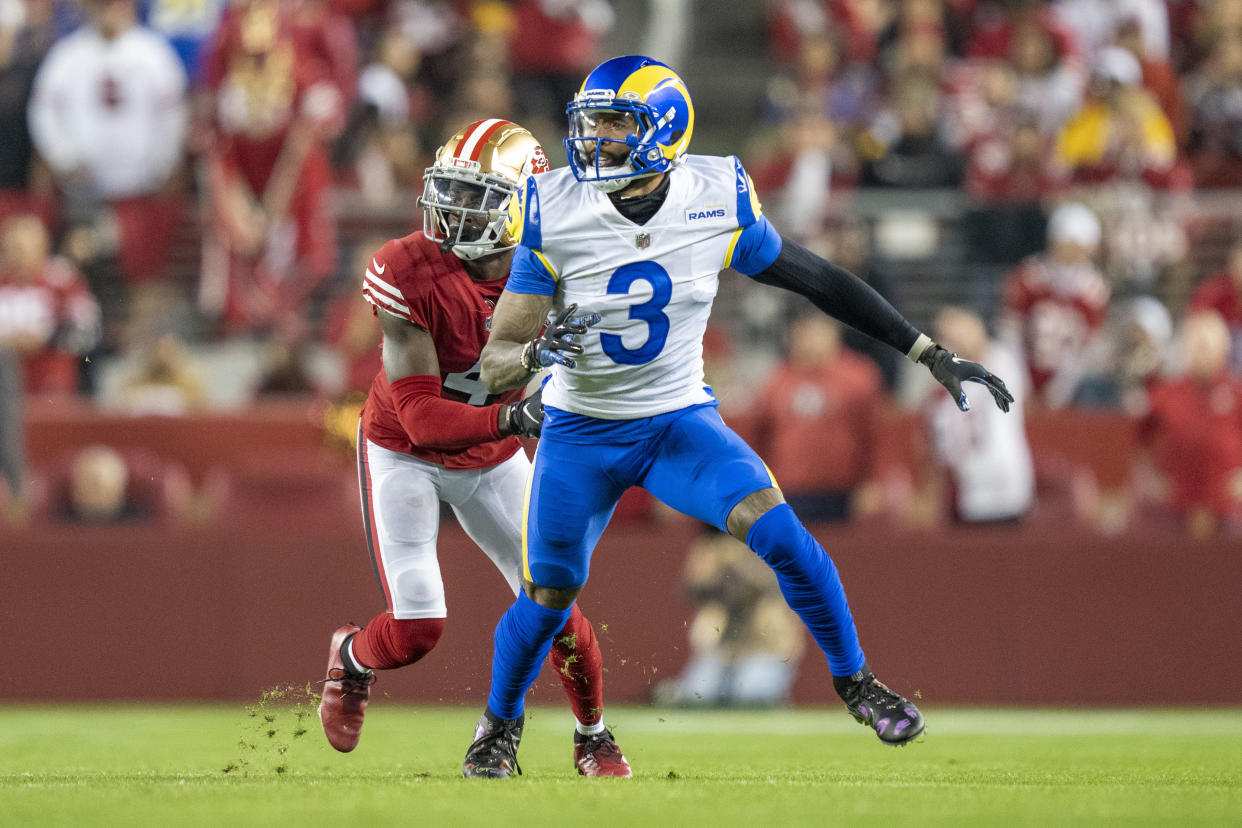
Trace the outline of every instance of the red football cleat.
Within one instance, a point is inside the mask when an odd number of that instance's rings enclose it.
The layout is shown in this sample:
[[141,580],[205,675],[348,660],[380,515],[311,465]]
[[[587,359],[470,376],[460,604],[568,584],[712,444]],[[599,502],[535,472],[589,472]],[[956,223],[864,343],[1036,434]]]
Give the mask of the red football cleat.
[[575,764],[579,774],[588,777],[609,777],[628,778],[632,777],[631,767],[619,748],[611,732],[606,729],[601,733],[593,736],[586,736],[575,733],[574,756]]
[[347,624],[337,629],[331,640],[328,666],[319,711],[321,722],[329,743],[338,751],[349,752],[357,746],[371,686],[376,676],[370,671],[362,676],[346,671],[341,654],[341,647],[347,637],[361,630],[357,625]]

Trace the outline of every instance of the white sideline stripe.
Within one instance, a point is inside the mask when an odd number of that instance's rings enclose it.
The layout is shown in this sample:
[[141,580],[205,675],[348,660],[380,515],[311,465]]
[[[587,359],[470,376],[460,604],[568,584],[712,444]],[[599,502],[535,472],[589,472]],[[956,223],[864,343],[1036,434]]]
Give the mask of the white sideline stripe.
[[458,158],[464,159],[468,159],[472,156],[481,137],[486,134],[491,127],[502,122],[502,119],[488,119],[480,123],[476,129],[472,131],[456,154]]
[[409,308],[404,304],[390,299],[369,289],[366,285],[363,291],[365,297],[371,300],[373,304],[381,306],[401,316],[409,318]]
[[396,300],[401,300],[403,297],[400,291],[394,286],[382,279],[368,267],[365,276],[366,280],[370,282]]

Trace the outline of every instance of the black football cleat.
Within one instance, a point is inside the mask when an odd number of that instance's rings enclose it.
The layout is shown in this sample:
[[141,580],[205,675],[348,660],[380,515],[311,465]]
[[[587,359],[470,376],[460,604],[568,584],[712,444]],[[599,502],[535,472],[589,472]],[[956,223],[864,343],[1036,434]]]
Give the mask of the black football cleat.
[[480,718],[476,727],[475,738],[466,755],[462,772],[464,778],[510,778],[514,773],[522,774],[517,759],[517,754],[524,726],[524,714],[516,719],[500,719],[487,710]]
[[925,726],[923,715],[913,703],[893,691],[877,679],[866,664],[860,671],[850,676],[833,678],[834,686],[850,712],[858,722],[873,728],[881,741],[887,745],[904,746],[915,739],[924,732]]

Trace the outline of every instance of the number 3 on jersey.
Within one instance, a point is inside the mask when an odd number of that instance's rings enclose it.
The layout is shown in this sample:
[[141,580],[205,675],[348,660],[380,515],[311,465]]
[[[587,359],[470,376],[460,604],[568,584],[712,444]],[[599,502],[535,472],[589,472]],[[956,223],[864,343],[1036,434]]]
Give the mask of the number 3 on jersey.
[[623,344],[621,336],[604,333],[600,337],[603,350],[608,357],[618,364],[639,365],[651,362],[660,353],[666,342],[670,328],[670,321],[663,311],[670,301],[672,293],[672,281],[667,271],[655,262],[643,261],[622,266],[612,274],[607,289],[608,294],[628,294],[634,282],[644,281],[650,284],[653,292],[650,299],[629,307],[629,319],[645,322],[648,328],[648,337],[638,348],[628,348]]

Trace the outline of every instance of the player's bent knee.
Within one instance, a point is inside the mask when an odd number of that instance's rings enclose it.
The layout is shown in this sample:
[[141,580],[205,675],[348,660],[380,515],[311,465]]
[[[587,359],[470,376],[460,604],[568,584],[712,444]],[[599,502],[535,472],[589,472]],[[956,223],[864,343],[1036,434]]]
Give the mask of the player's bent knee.
[[750,493],[732,509],[727,519],[727,530],[734,537],[746,543],[749,531],[756,521],[773,508],[785,502],[782,494],[777,487],[769,487]]
[[573,604],[581,588],[580,586],[563,588],[539,586],[529,581],[524,581],[523,588],[527,596],[540,605],[550,609],[559,610],[569,609]]

